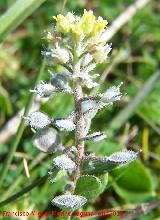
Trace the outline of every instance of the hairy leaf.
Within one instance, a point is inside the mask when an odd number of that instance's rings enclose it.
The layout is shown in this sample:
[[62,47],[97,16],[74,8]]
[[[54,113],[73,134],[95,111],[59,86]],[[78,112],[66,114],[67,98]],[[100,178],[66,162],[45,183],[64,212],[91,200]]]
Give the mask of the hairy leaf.
[[98,177],[89,175],[84,175],[82,176],[78,179],[75,192],[76,192],[76,194],[84,196],[88,199],[90,199],[94,198],[100,194],[101,190],[101,181]]
[[25,18],[26,18],[34,12],[45,0],[22,0],[17,0],[8,10],[7,12],[0,17],[0,36],[1,36],[0,40],[2,39],[10,33],[11,33],[11,31],[15,30],[16,27],[23,22]]

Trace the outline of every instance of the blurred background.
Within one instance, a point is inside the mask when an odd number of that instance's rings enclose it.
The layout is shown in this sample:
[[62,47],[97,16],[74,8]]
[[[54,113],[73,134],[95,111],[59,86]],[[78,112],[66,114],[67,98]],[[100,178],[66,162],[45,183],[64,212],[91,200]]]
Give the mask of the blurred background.
[[[120,17],[118,21],[119,28],[107,41],[112,44],[113,49],[109,57],[108,62],[97,66],[96,72],[100,73],[101,88],[93,92],[103,91],[113,85],[118,85],[123,81],[122,90],[124,95],[121,101],[99,112],[92,124],[92,130],[104,130],[109,138],[100,143],[86,145],[87,149],[93,151],[98,155],[108,155],[121,149],[138,150],[142,149],[138,160],[127,167],[123,167],[109,173],[109,182],[104,193],[85,207],[85,211],[96,211],[109,208],[125,210],[134,209],[139,210],[126,219],[151,220],[159,220],[160,213],[159,202],[160,190],[159,186],[160,180],[160,73],[159,65],[160,55],[160,1],[156,0],[149,1],[141,0],[144,4],[140,9],[136,8],[134,0],[68,0],[62,1],[46,0],[0,0],[0,125],[0,171],[1,175],[9,155],[11,160],[8,169],[3,177],[3,183],[0,188],[0,201],[5,200],[37,179],[46,175],[52,162],[52,156],[41,153],[32,146],[32,131],[28,128],[24,128],[24,123],[21,124],[21,129],[18,133],[19,139],[17,138],[17,128],[20,121],[23,109],[30,99],[29,109],[39,109],[54,117],[64,117],[73,110],[73,101],[70,96],[63,94],[43,103],[31,96],[28,90],[34,87],[34,82],[38,73],[43,81],[49,80],[48,66],[41,55],[41,51],[48,46],[43,38],[45,31],[51,27],[53,21],[52,16],[64,12],[72,11],[82,15],[84,8],[93,10],[95,14],[108,20],[109,26],[132,5],[135,12],[133,16],[130,12],[125,15],[123,26]],[[1,210],[14,211],[12,210],[29,211],[36,210],[40,211],[53,210],[50,201],[56,195],[63,191],[64,180],[62,177],[58,183],[52,184],[49,180],[41,179],[34,188],[15,200],[9,200]],[[74,142],[74,134],[67,134],[62,134],[64,145],[71,146]],[[54,219],[52,218],[32,216],[31,218],[20,218],[23,219]],[[57,73],[63,69],[56,65],[53,70]],[[0,219],[20,219],[18,218],[0,216]],[[147,203],[146,209],[142,211],[142,205]],[[106,219],[119,219],[114,216]],[[87,219],[99,219],[94,217]]]

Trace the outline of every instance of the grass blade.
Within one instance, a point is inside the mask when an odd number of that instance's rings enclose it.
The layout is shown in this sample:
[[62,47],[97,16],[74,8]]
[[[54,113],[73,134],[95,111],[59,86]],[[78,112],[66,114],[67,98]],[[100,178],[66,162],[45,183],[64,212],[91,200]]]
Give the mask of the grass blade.
[[[11,147],[6,159],[2,168],[2,170],[0,174],[0,189],[1,187],[4,179],[6,174],[7,174],[9,168],[12,161],[13,155],[17,148],[22,136],[25,126],[25,121],[23,117],[19,126],[17,133],[13,143],[12,147]],[[34,93],[31,93],[28,99],[28,101],[25,108],[24,116],[26,117],[28,114],[31,106],[34,99]],[[35,85],[37,85],[37,84],[41,78],[42,75],[44,71],[45,65],[45,58],[40,69],[40,70],[35,81]]]
[[13,195],[7,199],[1,202],[0,203],[0,207],[1,207],[13,201],[14,201],[26,193],[30,191],[34,188],[43,183],[48,177],[48,175],[46,175],[42,177],[38,179],[37,179],[31,183],[31,184],[24,188],[20,191],[17,193]]
[[1,41],[10,33],[17,28],[17,26],[21,24],[25,19],[26,18],[34,12],[40,5],[46,1],[47,0],[17,0],[0,18],[0,41]]

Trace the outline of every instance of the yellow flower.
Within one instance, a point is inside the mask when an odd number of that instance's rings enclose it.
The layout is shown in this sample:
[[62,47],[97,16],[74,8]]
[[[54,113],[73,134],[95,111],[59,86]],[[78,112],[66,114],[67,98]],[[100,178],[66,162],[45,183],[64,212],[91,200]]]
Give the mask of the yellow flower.
[[87,34],[87,35],[91,33],[93,30],[95,22],[95,16],[93,15],[93,11],[89,10],[91,11],[87,11],[86,9],[84,9],[84,13],[82,17],[82,26],[85,34]]
[[60,30],[61,31],[65,33],[68,33],[70,30],[70,25],[69,20],[66,20],[68,19],[64,16],[60,14],[61,15],[53,16],[53,17],[57,22],[58,27]]
[[81,27],[82,26],[74,26],[71,28],[72,32],[71,35],[73,40],[78,41],[82,41],[84,38],[84,33]]
[[106,25],[107,25],[107,21],[100,17],[96,20],[96,18],[91,10],[87,11],[85,8],[82,16],[75,16],[73,13],[69,12],[65,15],[67,16],[60,15],[62,14],[53,17],[56,21],[57,23],[56,28],[57,26],[57,31],[59,31],[63,33],[65,33],[69,36],[75,41],[81,41],[86,37],[95,37],[99,35],[103,32]]
[[104,30],[107,24],[108,24],[107,20],[103,20],[103,18],[99,16],[98,18],[99,19],[95,21],[94,30],[93,28],[92,36],[100,35]]

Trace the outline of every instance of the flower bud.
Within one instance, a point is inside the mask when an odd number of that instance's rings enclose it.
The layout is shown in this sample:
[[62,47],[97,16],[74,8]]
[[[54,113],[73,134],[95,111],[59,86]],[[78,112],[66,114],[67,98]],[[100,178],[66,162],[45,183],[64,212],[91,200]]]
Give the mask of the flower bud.
[[108,43],[107,45],[103,46],[102,45],[96,46],[96,50],[97,50],[94,54],[93,56],[95,61],[97,62],[95,63],[101,63],[105,62],[108,57],[108,55],[112,48],[111,47]]
[[56,59],[58,63],[63,64],[64,64],[68,62],[70,58],[69,53],[67,50],[68,49],[63,48],[59,46],[58,47],[58,43],[56,43],[56,47],[55,49],[51,49],[51,56]]

